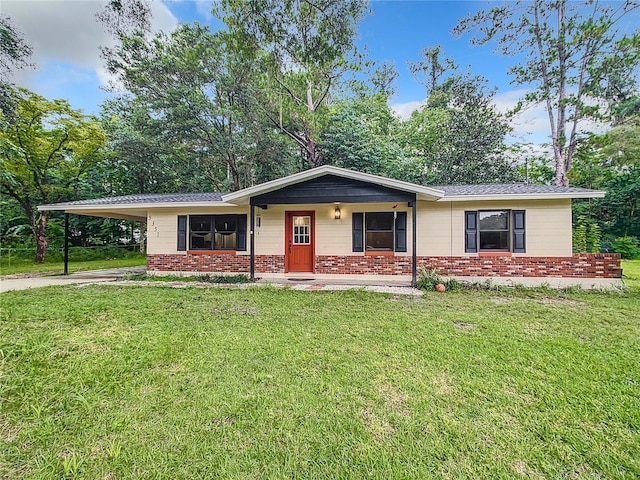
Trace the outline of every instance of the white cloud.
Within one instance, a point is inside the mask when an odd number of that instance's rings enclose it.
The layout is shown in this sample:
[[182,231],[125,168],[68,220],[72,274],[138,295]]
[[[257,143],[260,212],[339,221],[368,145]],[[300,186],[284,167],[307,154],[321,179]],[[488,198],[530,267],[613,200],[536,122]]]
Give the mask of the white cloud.
[[[114,46],[114,40],[96,20],[95,15],[107,2],[90,0],[86,1],[44,0],[30,1],[2,0],[2,13],[9,16],[17,27],[24,35],[25,39],[33,48],[33,56],[30,60],[36,65],[34,70],[26,69],[16,72],[13,81],[21,85],[29,86],[32,80],[51,62],[64,63],[82,69],[93,69],[102,81],[107,80],[100,56],[100,46]],[[176,28],[178,21],[163,2],[152,2],[152,30],[170,31]]]
[[[511,136],[515,142],[530,142],[536,144],[550,143],[551,139],[550,126],[548,113],[544,104],[541,103],[529,106],[512,117],[510,122],[513,129]],[[517,105],[519,101],[523,99],[528,92],[526,89],[517,89],[498,94],[494,97],[493,102],[498,111],[505,114],[514,109]],[[601,133],[606,130],[606,126],[600,122],[588,120],[582,120],[578,125],[578,133],[590,132]],[[568,121],[566,126],[568,133],[573,125]]]
[[402,120],[406,120],[410,117],[412,113],[420,108],[424,103],[423,101],[411,101],[411,102],[391,104],[389,106]]
[[211,1],[201,0],[196,0],[195,2],[196,10],[206,21],[210,21],[213,17],[212,10],[213,3]]
[[[517,141],[530,141],[534,140],[537,143],[542,143],[548,141],[548,133],[549,129],[548,116],[543,105],[533,105],[521,111],[512,117],[510,123],[513,129],[511,136]],[[517,106],[519,101],[525,97],[527,90],[523,89],[518,89],[501,93],[496,95],[493,100],[493,104],[500,113],[506,114],[511,111]]]

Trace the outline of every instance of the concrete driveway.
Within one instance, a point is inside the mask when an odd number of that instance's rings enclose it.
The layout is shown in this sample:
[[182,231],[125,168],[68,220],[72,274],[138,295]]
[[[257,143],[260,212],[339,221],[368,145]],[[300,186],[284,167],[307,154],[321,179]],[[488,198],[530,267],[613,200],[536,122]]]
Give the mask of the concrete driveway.
[[0,293],[15,290],[23,290],[48,286],[91,283],[104,282],[112,281],[128,274],[141,274],[146,272],[146,266],[139,266],[137,267],[129,267],[79,272],[68,275],[36,276],[18,275],[5,277],[0,279]]

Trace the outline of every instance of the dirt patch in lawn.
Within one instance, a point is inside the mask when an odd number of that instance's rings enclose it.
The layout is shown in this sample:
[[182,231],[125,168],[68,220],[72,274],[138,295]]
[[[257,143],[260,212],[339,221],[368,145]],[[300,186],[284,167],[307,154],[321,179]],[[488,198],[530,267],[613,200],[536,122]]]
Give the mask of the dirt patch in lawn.
[[541,304],[546,305],[563,305],[580,306],[585,304],[575,300],[558,297],[543,297],[538,300]]
[[410,412],[406,404],[407,396],[406,394],[398,390],[395,386],[387,384],[382,384],[378,388],[384,399],[386,404],[392,409],[403,416],[408,416]]

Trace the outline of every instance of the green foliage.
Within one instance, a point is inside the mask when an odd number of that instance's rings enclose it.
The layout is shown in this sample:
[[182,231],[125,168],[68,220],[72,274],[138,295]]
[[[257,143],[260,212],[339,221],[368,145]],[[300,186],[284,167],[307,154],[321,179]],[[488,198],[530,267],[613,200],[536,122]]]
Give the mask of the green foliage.
[[462,284],[455,279],[442,276],[436,269],[428,269],[425,267],[421,267],[418,273],[416,284],[417,288],[424,290],[431,291],[435,290],[436,285],[440,284],[444,285],[447,291],[456,291],[462,289]]
[[295,142],[304,154],[307,166],[317,166],[323,162],[323,155],[318,146],[319,135],[326,110],[327,98],[346,73],[360,70],[361,59],[356,49],[357,24],[367,12],[367,2],[362,0],[309,2],[304,0],[282,2],[278,0],[224,0],[216,4],[214,11],[228,26],[231,43],[236,52],[249,53],[254,58],[264,59],[266,75],[261,78],[262,86],[261,109],[273,127],[277,128]]
[[611,249],[613,252],[621,254],[623,259],[635,259],[640,258],[640,240],[636,237],[628,236],[623,237],[618,237],[614,239],[611,243]]
[[0,116],[0,193],[16,201],[27,219],[38,247],[36,254],[37,261],[43,262],[47,244],[45,233],[48,219],[48,212],[37,213],[36,206],[73,198],[82,178],[90,168],[101,160],[106,140],[105,135],[97,120],[71,108],[67,102],[62,100],[50,101],[23,88],[10,88],[11,96],[16,105],[15,115],[10,124],[4,121],[4,115]]
[[[220,32],[212,34],[207,27],[197,24],[184,24],[170,34],[160,33],[150,40],[141,31],[122,39],[122,46],[106,51],[107,67],[116,76],[133,96],[121,98],[109,105],[104,115],[114,135],[115,162],[124,162],[135,175],[138,191],[143,187],[162,185],[174,191],[235,190],[254,184],[252,168],[255,161],[273,158],[259,150],[264,126],[258,114],[262,111],[260,100],[259,76],[263,75],[260,61],[230,50],[228,36]],[[169,175],[169,182],[156,182],[155,175]],[[278,152],[284,163],[290,156],[286,148]],[[274,143],[267,147],[272,149],[280,144]]]
[[[570,173],[571,183],[577,186],[606,191],[606,197],[587,200],[577,200],[573,202],[574,218],[585,216],[598,224],[604,236],[612,238],[629,236],[640,237],[640,210],[637,205],[640,198],[640,168],[635,157],[635,136],[640,134],[640,130],[635,120],[630,119],[628,124],[621,125],[602,135],[592,135],[580,143],[576,152],[574,167]],[[628,128],[628,139],[621,136],[619,128]]]
[[371,97],[357,97],[341,101],[332,106],[329,112],[326,123],[322,132],[320,145],[325,156],[325,163],[368,173],[382,175],[388,175],[396,172],[395,166],[404,160],[405,153],[396,143],[396,133],[400,127],[400,123],[387,104],[386,99],[382,94]]
[[410,119],[403,123],[399,135],[399,143],[412,156],[414,173],[406,180],[429,185],[448,184],[508,183],[522,179],[513,161],[507,159],[505,137],[509,130],[508,122],[491,103],[495,90],[488,89],[486,80],[479,76],[451,75],[443,83],[432,90],[425,107],[413,113]]
[[577,226],[573,230],[573,249],[574,253],[587,253],[587,224],[583,221],[579,221]]
[[137,274],[135,275],[129,275],[123,278],[128,280],[141,281],[164,282],[178,282],[193,283],[195,282],[217,284],[243,284],[252,282],[246,274],[224,275],[213,275],[209,274],[189,275],[159,275]]
[[[15,68],[23,68],[29,65],[27,59],[32,55],[32,48],[23,38],[21,34],[15,27],[10,19],[7,15],[0,14],[0,83],[4,85],[10,72]],[[5,105],[4,101],[0,102],[1,109],[6,115]],[[0,92],[4,94],[4,87]]]
[[639,4],[633,0],[627,0],[619,3],[590,2],[588,8],[582,2],[534,0],[530,1],[507,2],[500,6],[470,14],[459,22],[453,31],[458,35],[473,33],[472,44],[481,45],[493,41],[497,42],[497,51],[505,55],[517,56],[523,60],[509,68],[513,84],[525,86],[529,90],[517,110],[530,105],[543,104],[547,111],[554,155],[557,185],[568,185],[567,172],[571,171],[581,121],[590,118],[602,118],[621,115],[612,108],[604,109],[600,107],[633,97],[638,83],[638,66],[640,62],[640,36],[637,30],[627,36],[616,29],[621,20],[633,15]]
[[580,216],[578,219],[573,231],[573,251],[576,253],[600,253],[601,247],[602,233],[598,224],[594,221],[584,216]]
[[427,97],[434,93],[440,86],[442,77],[459,68],[454,62],[453,58],[444,56],[442,45],[437,45],[430,47],[424,47],[421,52],[422,59],[416,62],[409,62],[409,68],[412,74],[418,83],[425,86],[427,90]]
[[601,245],[602,233],[598,224],[593,221],[589,226],[589,227],[586,239],[588,245],[590,253],[601,253]]

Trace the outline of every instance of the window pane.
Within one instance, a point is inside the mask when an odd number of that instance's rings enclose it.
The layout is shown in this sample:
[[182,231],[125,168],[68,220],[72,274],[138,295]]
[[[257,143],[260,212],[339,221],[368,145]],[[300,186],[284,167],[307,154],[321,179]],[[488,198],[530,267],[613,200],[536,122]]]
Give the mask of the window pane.
[[212,237],[211,233],[196,233],[192,232],[191,234],[190,241],[191,249],[212,249]]
[[385,232],[367,231],[366,236],[366,251],[393,251],[393,232]]
[[293,216],[293,245],[306,245],[310,244],[310,234],[311,216]]
[[394,217],[393,212],[378,212],[374,213],[365,213],[366,221],[366,231],[392,231],[393,229]]
[[508,230],[508,211],[491,211],[479,212],[479,224],[480,230]]
[[191,249],[212,249],[212,235],[211,233],[213,216],[189,216],[190,232],[190,242],[189,244]]
[[211,224],[213,217],[211,216],[204,216],[190,216],[190,230],[194,232],[211,232]]
[[295,216],[294,219],[294,225],[299,226],[310,225],[310,217],[308,216]]
[[508,231],[480,231],[480,250],[508,250]]
[[215,249],[234,250],[236,249],[236,232],[228,233],[222,233],[216,232],[215,237]]
[[215,232],[236,232],[236,226],[237,216],[233,215],[221,215],[215,217]]

